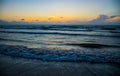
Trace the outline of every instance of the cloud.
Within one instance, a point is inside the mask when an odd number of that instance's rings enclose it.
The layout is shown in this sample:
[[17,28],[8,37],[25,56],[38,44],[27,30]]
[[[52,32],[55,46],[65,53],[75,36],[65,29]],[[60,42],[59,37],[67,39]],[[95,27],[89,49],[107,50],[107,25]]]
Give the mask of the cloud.
[[[100,15],[96,18],[91,20],[92,21],[85,22],[78,20],[65,21],[65,22],[61,20],[61,22],[60,19],[65,18],[61,16],[62,17],[57,17],[53,16],[48,18],[49,21],[46,21],[42,22],[44,21],[40,21],[37,19],[33,21],[35,22],[25,22],[27,21],[23,18],[19,20],[21,21],[13,21],[9,22],[2,20],[0,20],[0,25],[12,25],[19,24],[17,25],[28,24],[58,24],[56,23],[60,24],[58,23],[62,24],[60,23],[67,24],[80,24],[78,25],[82,24],[93,25],[120,25],[120,15],[106,16],[108,15]],[[59,21],[57,22],[52,22],[52,20],[56,19],[55,18],[59,20]],[[51,20],[51,23],[50,21]]]
[[0,20],[0,23],[4,23],[8,21]]
[[108,19],[106,20],[109,22],[120,22],[120,16],[112,16]]
[[8,24],[9,22],[2,20],[0,20],[0,24],[5,25],[3,24]]
[[24,21],[26,19],[23,18],[20,20]]
[[60,17],[62,19],[65,17]]
[[38,21],[40,20],[36,20],[34,21]]
[[105,20],[109,18],[107,15],[99,15],[97,18],[90,21],[92,23],[99,23],[107,21]]
[[28,24],[27,22],[21,21],[13,21],[9,22],[4,20],[0,20],[0,25],[14,25],[18,24],[16,25]]
[[[65,17],[60,16],[62,17],[56,16],[52,16],[47,19],[49,20],[59,19],[63,19]],[[59,22],[59,21],[58,20],[58,22]]]
[[110,16],[104,15],[99,15],[97,18],[90,21],[87,23],[94,24],[118,24],[119,26],[120,22],[120,15],[115,15],[108,17]]
[[50,17],[49,16],[48,20],[52,20],[54,18]]

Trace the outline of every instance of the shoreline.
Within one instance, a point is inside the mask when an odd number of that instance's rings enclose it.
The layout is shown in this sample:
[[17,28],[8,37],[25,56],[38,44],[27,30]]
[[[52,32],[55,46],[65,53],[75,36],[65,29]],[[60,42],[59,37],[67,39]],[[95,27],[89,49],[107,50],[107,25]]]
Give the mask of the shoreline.
[[51,62],[49,61],[64,62],[84,62],[99,63],[116,63],[120,64],[120,54],[119,50],[111,51],[107,50],[95,49],[87,50],[86,52],[86,49],[84,50],[75,49],[67,50],[52,49],[46,48],[29,48],[25,46],[19,45],[0,45],[1,49],[0,47],[0,54],[5,55],[7,55],[13,57],[19,57],[29,59],[35,59],[45,61]]
[[33,59],[29,59],[14,57],[7,56],[5,55],[1,55],[0,53],[0,76],[118,76],[120,75],[119,70],[120,70],[120,66],[119,64],[107,63],[98,63],[82,62],[50,62],[44,61]]

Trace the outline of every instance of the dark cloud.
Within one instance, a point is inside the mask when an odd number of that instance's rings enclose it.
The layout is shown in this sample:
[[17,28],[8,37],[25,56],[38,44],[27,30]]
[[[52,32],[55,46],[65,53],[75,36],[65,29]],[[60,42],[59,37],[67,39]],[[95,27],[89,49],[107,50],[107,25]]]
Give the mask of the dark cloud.
[[109,18],[107,15],[99,15],[98,18],[92,20],[91,22],[96,23],[104,22],[105,20]]
[[109,17],[106,15],[99,15],[98,18],[94,19],[87,23],[94,24],[119,24],[120,22],[119,18],[120,16],[120,15],[114,15]]
[[115,23],[120,24],[120,16],[119,15],[117,16],[112,16],[108,19],[106,21],[110,23]]
[[120,15],[113,15],[115,16],[111,16],[110,18],[114,18],[120,16]]
[[50,17],[49,16],[48,20],[52,20],[54,18]]
[[26,19],[23,18],[20,20],[24,21]]
[[40,20],[36,20],[34,21],[38,21]]
[[4,22],[3,23],[8,21],[0,20],[0,22]]
[[0,24],[7,24],[9,22],[2,20],[0,20]]
[[60,17],[62,19],[65,17]]

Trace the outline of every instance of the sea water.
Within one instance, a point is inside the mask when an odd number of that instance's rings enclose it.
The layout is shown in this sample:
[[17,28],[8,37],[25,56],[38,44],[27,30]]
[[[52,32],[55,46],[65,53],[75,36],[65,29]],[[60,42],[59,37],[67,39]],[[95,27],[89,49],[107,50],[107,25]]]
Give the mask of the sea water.
[[18,56],[26,58],[31,58],[43,60],[48,61],[81,61],[100,62],[115,62],[120,63],[120,26],[118,25],[0,25],[0,53],[3,54],[13,56]]

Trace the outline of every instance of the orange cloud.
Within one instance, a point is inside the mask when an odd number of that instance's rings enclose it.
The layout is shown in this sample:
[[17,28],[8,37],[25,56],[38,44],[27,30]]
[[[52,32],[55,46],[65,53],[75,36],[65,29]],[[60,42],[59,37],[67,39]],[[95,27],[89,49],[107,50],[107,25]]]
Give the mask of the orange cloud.
[[117,17],[110,18],[105,21],[112,22],[120,22],[120,16],[115,16]]

